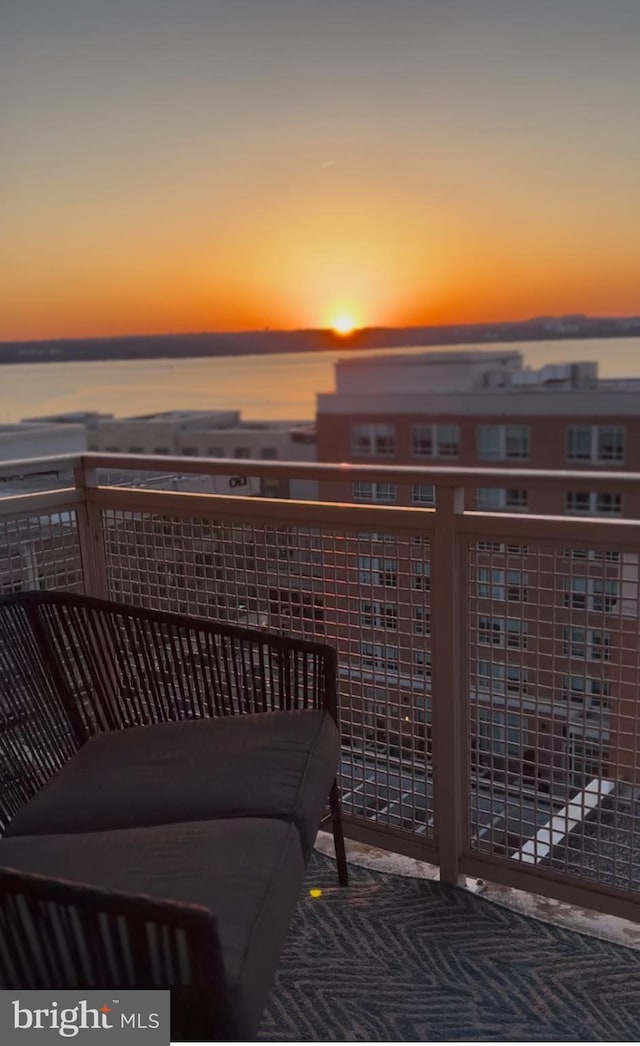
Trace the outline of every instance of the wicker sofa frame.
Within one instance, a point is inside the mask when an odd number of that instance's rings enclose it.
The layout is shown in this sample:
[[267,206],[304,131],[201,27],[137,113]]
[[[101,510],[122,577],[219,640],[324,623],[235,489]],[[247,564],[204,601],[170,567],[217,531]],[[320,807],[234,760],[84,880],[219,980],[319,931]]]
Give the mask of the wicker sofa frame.
[[[326,713],[337,727],[336,651],[327,645],[187,616],[127,606],[70,593],[17,593],[0,598],[0,832],[10,836],[12,823],[49,787],[87,743],[105,733],[184,722],[313,710]],[[12,866],[11,838],[0,839],[0,986],[11,989],[60,988],[170,988],[172,993],[172,1039],[242,1038],[254,1036],[273,970],[266,970],[252,1010],[246,1014],[226,975],[226,958],[218,931],[219,912],[213,907],[108,888],[99,880],[82,882]],[[328,798],[340,884],[348,883],[335,765]]]

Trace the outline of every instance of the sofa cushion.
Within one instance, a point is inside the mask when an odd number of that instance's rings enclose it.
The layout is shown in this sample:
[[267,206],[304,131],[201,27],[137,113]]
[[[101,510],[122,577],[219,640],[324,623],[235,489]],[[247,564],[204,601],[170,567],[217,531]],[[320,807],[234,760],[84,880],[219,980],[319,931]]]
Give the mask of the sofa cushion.
[[[254,1037],[304,876],[304,862],[296,826],[281,820],[241,818],[72,835],[12,837],[0,840],[0,865],[56,878],[207,907],[216,915],[221,950],[227,975],[227,989],[221,996],[230,1001],[231,1013],[214,1014],[222,1037]],[[172,1022],[172,1038],[190,1038],[193,1030]],[[188,1008],[182,1004],[183,1026]]]
[[336,725],[326,711],[274,712],[152,725],[104,733],[88,741],[15,817],[5,831],[6,836],[96,831],[159,824],[243,816],[278,817],[295,822],[300,833],[305,860],[310,853],[339,760],[340,742]]

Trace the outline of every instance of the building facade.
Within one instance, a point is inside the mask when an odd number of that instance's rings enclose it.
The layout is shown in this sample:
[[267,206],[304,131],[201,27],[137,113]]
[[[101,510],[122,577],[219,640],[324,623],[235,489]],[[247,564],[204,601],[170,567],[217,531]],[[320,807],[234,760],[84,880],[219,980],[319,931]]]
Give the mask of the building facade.
[[[176,410],[128,418],[100,420],[89,433],[88,446],[90,450],[114,453],[216,458],[246,460],[315,461],[315,425],[307,421],[243,421],[240,411],[182,411]],[[317,494],[317,486],[309,481],[283,482],[264,478],[253,492],[265,496],[313,499]],[[211,489],[220,493],[228,493],[228,484],[218,491],[214,484]]]
[[[638,698],[639,604],[638,552],[587,548],[580,542],[552,548],[499,540],[499,524],[496,520],[496,540],[471,542],[467,551],[470,706],[477,746],[476,769],[543,782],[565,777],[576,784],[592,775],[639,781],[640,759],[631,726]],[[336,392],[318,395],[317,427],[318,459],[327,462],[592,471],[640,471],[640,380],[599,380],[596,363],[583,363],[524,369],[519,352],[460,352],[346,359],[336,365]],[[399,715],[400,733],[418,737],[413,717],[425,718],[409,695],[429,671],[431,653],[427,634],[429,607],[414,605],[416,588],[428,598],[430,562],[427,548],[421,562],[413,548],[398,551],[388,542],[372,546],[368,536],[360,554],[360,609],[359,658],[350,651],[359,685],[352,691],[366,721],[380,733],[386,726],[377,712],[376,693],[393,679],[406,680],[408,715]],[[640,497],[622,493],[612,477],[611,489],[600,493],[575,480],[562,490],[527,489],[525,482],[486,485],[465,491],[465,507],[472,510],[575,517],[640,518]],[[320,483],[321,500],[433,508],[436,491],[428,482],[403,486],[384,482]],[[424,650],[416,645],[416,628],[424,634]]]

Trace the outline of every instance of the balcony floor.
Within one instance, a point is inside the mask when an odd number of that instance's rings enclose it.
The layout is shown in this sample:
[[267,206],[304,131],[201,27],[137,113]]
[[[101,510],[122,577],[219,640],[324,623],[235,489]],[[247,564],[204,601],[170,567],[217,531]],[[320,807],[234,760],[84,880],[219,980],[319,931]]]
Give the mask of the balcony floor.
[[[462,890],[428,880],[385,874],[350,864],[351,886],[343,890],[337,884],[334,862],[315,853],[258,1037],[263,1041],[408,1041],[441,1040],[525,1041],[636,1041],[640,1039],[640,952],[530,918]],[[322,896],[314,900],[308,893],[312,887],[322,888]]]

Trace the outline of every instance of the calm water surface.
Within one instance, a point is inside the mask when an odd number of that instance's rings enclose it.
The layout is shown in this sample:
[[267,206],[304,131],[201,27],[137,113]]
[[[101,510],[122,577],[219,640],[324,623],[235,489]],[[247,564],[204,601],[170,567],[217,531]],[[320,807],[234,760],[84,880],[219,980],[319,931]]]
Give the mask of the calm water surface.
[[[119,416],[173,409],[241,409],[245,419],[303,419],[315,416],[315,393],[334,390],[334,362],[348,354],[344,351],[229,358],[189,359],[0,365],[0,423],[17,421],[25,417],[72,410],[101,410]],[[601,377],[640,377],[640,338],[465,346],[459,349],[520,350],[527,364],[536,367],[549,363],[597,360]],[[361,355],[395,354],[442,351],[436,346],[367,351]]]

